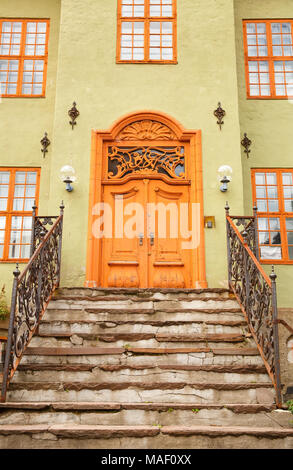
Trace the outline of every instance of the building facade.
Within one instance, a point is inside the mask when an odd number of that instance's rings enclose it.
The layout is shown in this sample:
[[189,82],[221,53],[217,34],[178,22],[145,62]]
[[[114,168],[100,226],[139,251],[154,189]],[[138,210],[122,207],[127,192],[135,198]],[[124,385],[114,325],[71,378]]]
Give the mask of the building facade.
[[[28,259],[31,207],[35,198],[40,215],[56,214],[62,199],[65,206],[62,264],[62,286],[190,287],[227,287],[226,227],[224,207],[228,199],[232,214],[251,215],[254,201],[258,204],[260,258],[266,272],[274,263],[278,277],[278,306],[285,309],[292,307],[293,247],[293,175],[291,125],[293,87],[292,52],[293,11],[290,0],[249,1],[235,0],[153,0],[149,1],[55,0],[1,0],[1,133],[0,138],[2,186],[0,275],[9,293],[15,261],[25,265]],[[164,235],[160,243],[156,230],[149,229],[148,223],[131,238],[109,236],[106,240],[96,237],[93,229],[101,224],[98,203],[107,203],[113,212],[105,219],[115,218],[117,194],[125,194],[124,202],[139,204],[172,204],[191,214],[193,205],[196,223],[195,244],[186,250],[180,250],[184,239],[177,223],[173,236]],[[227,164],[233,171],[227,192],[220,192],[218,168]],[[69,165],[75,172],[72,192],[66,191],[60,176],[60,169]],[[219,102],[226,113],[221,129],[214,114]],[[80,114],[72,126],[68,114],[74,101]],[[40,142],[46,132],[50,143],[45,153]],[[251,142],[247,152],[241,143],[245,133]]]

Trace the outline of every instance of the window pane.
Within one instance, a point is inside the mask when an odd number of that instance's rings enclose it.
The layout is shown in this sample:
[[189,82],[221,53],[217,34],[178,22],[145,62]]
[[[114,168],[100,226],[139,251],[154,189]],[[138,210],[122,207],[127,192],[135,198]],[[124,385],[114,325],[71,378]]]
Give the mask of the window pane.
[[265,178],[265,173],[255,173],[255,180],[256,184],[260,184],[264,185],[266,183]]
[[271,235],[271,244],[274,245],[280,245],[281,243],[281,236],[280,232],[272,232]]
[[10,245],[9,248],[9,258],[11,259],[15,259],[20,258],[20,246],[18,245]]
[[267,184],[270,185],[275,185],[277,184],[277,180],[276,173],[267,173]]
[[258,218],[258,224],[259,230],[268,230],[269,226],[268,228],[268,219],[266,218]]
[[278,212],[279,210],[279,205],[278,200],[269,200],[268,203],[269,212]]
[[6,172],[0,171],[0,184],[9,184],[10,172]]
[[261,212],[267,212],[267,201],[265,200],[257,200],[258,211]]
[[283,179],[283,184],[293,184],[292,177],[292,173],[283,173],[282,177]]
[[293,245],[293,232],[287,232],[287,237],[288,243],[289,245]]
[[21,258],[26,259],[24,258],[29,258],[30,256],[30,245],[22,245],[21,248]]
[[285,200],[285,211],[288,212],[293,212],[293,200]]
[[282,252],[281,247],[275,247],[265,246],[267,247],[262,246],[260,247],[261,259],[282,259]]
[[293,230],[293,218],[286,218],[286,229],[289,230]]
[[280,228],[280,222],[279,218],[270,218],[269,220],[270,228],[271,230],[275,230]]
[[293,186],[291,187],[284,187],[283,192],[284,190],[284,198],[292,198],[293,200]]
[[269,232],[260,232],[259,234],[259,238],[260,244],[269,244]]
[[259,198],[266,198],[266,192],[265,187],[259,186],[257,186],[256,189],[256,197]]
[[289,259],[292,260],[293,260],[293,246],[289,246],[288,248],[289,254]]
[[269,186],[267,187],[268,197],[271,198],[276,198],[278,197],[278,193],[277,188],[276,186]]

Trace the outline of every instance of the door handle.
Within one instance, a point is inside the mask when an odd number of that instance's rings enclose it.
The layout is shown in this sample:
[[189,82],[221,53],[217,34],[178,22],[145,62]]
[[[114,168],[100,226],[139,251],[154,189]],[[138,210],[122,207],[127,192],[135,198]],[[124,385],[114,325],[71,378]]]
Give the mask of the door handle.
[[142,233],[140,233],[139,236],[139,245],[142,246],[143,244],[143,239],[144,237]]
[[150,234],[150,245],[153,246],[154,244],[154,234],[152,231]]

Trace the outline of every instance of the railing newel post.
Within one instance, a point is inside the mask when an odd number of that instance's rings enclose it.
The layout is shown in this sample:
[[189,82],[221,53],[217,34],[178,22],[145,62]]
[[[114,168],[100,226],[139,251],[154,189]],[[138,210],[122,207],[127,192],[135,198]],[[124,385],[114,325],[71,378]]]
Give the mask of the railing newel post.
[[65,208],[64,203],[62,199],[60,206],[60,214],[61,218],[60,227],[60,231],[58,247],[58,287],[60,286],[61,272],[61,262],[62,244],[63,227],[64,209]]
[[280,367],[279,343],[278,319],[277,299],[276,280],[277,276],[274,269],[274,266],[272,266],[272,271],[270,275],[271,282],[272,298],[272,311],[273,333],[274,348],[275,376],[277,400],[277,405],[280,406],[282,405]]
[[255,201],[253,208],[254,226],[254,249],[255,253],[254,253],[257,259],[258,261],[259,259],[259,250],[258,231],[258,222],[257,213],[258,209],[257,204]]
[[31,258],[34,252],[35,248],[35,231],[36,213],[37,209],[36,200],[34,200],[34,204],[32,207],[33,211],[32,212],[32,225],[31,234],[30,253],[30,258]]
[[229,231],[230,229],[229,222],[228,220],[230,207],[229,206],[228,201],[226,201],[225,209],[226,219],[226,236],[227,248],[228,268],[228,287],[230,290],[231,280],[231,272],[230,267],[231,257],[230,242]]
[[18,264],[16,264],[16,268],[13,272],[14,277],[13,281],[11,302],[10,315],[9,321],[8,336],[5,351],[5,357],[3,369],[3,380],[2,385],[1,402],[6,400],[7,387],[8,383],[10,366],[12,345],[12,338],[14,326],[15,314],[17,303],[17,294],[18,280],[20,273]]

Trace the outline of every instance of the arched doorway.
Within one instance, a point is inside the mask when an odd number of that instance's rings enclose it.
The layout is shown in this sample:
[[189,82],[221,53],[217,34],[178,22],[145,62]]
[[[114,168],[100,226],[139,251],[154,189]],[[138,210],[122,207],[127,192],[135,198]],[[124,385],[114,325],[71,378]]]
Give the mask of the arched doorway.
[[207,287],[205,276],[203,219],[201,148],[201,132],[185,130],[177,121],[162,113],[144,111],[146,112],[132,113],[120,119],[107,131],[93,131],[89,213],[89,224],[86,287],[129,287],[144,288],[151,287],[174,288],[202,288]]

